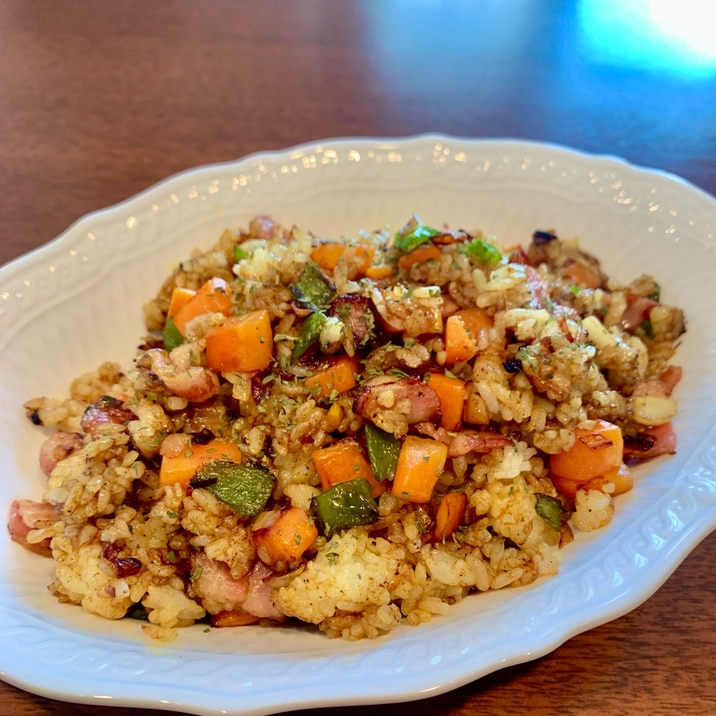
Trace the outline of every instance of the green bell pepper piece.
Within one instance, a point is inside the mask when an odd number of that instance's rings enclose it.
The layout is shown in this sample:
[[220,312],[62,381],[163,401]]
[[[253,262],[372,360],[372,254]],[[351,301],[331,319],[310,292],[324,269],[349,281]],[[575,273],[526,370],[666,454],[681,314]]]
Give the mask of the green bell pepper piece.
[[275,478],[266,470],[221,460],[212,460],[200,468],[190,483],[191,488],[204,488],[208,490],[220,501],[229,506],[237,512],[248,517],[255,516],[265,507],[272,493],[275,483]]
[[366,423],[364,428],[367,450],[372,470],[377,480],[393,480],[401,447],[401,441],[393,436],[370,423]]
[[317,524],[323,531],[326,537],[330,537],[335,531],[374,523],[378,518],[378,509],[375,501],[371,494],[371,487],[367,480],[361,478],[336,484],[312,499],[310,512]]

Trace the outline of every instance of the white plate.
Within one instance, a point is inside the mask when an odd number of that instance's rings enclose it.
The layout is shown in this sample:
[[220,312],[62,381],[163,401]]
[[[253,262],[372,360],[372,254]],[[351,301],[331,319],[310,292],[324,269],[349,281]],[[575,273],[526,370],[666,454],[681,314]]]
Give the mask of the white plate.
[[602,259],[606,270],[625,282],[646,271],[662,282],[664,300],[685,307],[689,325],[677,358],[686,370],[677,394],[681,409],[676,422],[680,452],[637,470],[637,489],[618,500],[616,516],[609,529],[583,536],[566,550],[560,575],[527,588],[471,596],[445,616],[417,629],[403,626],[380,640],[351,643],[330,640],[307,629],[187,629],[168,647],[144,640],[136,621],[109,622],[56,602],[46,591],[51,565],[0,536],[0,676],[32,692],[71,701],[177,709],[201,714],[262,714],[297,708],[404,701],[444,692],[499,668],[539,657],[572,636],[628,612],[652,595],[694,546],[716,526],[716,402],[703,386],[714,386],[716,366],[716,259],[716,200],[674,177],[633,167],[613,158],[589,156],[557,147],[515,141],[473,141],[433,135],[400,140],[344,139],[254,156],[181,174],[118,206],[84,217],[54,242],[0,270],[0,509],[5,513],[12,498],[42,495],[36,454],[43,435],[24,418],[21,402],[40,394],[64,394],[71,378],[109,358],[129,362],[142,329],[141,304],[156,290],[173,265],[195,246],[207,246],[227,227],[242,225],[259,212],[329,235],[349,234],[360,228],[400,227],[413,212],[432,224],[448,221],[453,227],[478,228],[497,235],[504,245],[527,241],[535,228],[554,228],[562,237],[579,236],[582,246]]

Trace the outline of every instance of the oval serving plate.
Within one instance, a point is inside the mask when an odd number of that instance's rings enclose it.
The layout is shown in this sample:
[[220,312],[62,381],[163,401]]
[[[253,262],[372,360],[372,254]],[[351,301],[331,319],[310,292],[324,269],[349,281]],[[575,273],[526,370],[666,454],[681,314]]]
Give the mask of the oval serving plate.
[[533,230],[552,228],[562,237],[578,236],[581,246],[601,259],[605,269],[623,283],[648,272],[662,283],[664,301],[684,307],[689,327],[675,360],[686,372],[677,390],[679,453],[638,468],[636,489],[617,500],[616,516],[608,529],[578,537],[566,550],[560,574],[527,587],[472,596],[419,629],[402,626],[379,640],[353,643],[329,639],[307,628],[185,629],[169,646],[149,642],[131,619],[113,623],[56,602],[45,589],[51,578],[50,561],[26,553],[6,536],[0,538],[0,677],[28,691],[67,701],[172,709],[205,714],[268,714],[295,708],[408,701],[446,691],[505,666],[533,659],[554,649],[570,637],[626,613],[647,599],[716,523],[716,404],[703,388],[716,380],[716,292],[702,289],[716,282],[716,200],[676,177],[627,165],[623,161],[530,142],[474,140],[428,135],[402,139],[335,139],[193,170],[174,177],[121,204],[84,217],[52,243],[0,269],[0,510],[17,497],[40,497],[43,487],[36,456],[43,435],[25,419],[21,404],[31,396],[65,394],[71,378],[110,359],[127,365],[143,329],[141,309],[174,265],[196,247],[207,247],[227,227],[245,226],[254,215],[265,214],[329,237],[387,225],[397,230],[415,212],[426,222],[495,233],[502,245],[528,242]]

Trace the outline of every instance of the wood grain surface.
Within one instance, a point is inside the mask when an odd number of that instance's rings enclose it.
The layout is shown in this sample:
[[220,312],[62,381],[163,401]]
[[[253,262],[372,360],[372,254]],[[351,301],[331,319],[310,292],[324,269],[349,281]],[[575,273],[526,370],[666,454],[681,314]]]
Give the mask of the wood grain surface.
[[[646,13],[645,2],[530,0],[381,0],[143,1],[133,0],[67,2],[4,0],[0,4],[0,264],[45,244],[85,213],[121,201],[173,173],[202,164],[333,136],[400,136],[433,130],[468,137],[516,137],[564,144],[591,152],[617,154],[632,162],[678,174],[711,194],[716,193],[716,55],[713,42],[703,42],[709,3],[659,1]],[[362,716],[367,713],[460,716],[471,714],[716,714],[716,535],[699,545],[653,597],[626,616],[575,637],[547,656],[520,666],[507,668],[446,694],[411,704],[318,710],[324,716]],[[0,714],[15,716],[119,716],[155,713],[147,710],[72,705],[35,696],[0,682]]]

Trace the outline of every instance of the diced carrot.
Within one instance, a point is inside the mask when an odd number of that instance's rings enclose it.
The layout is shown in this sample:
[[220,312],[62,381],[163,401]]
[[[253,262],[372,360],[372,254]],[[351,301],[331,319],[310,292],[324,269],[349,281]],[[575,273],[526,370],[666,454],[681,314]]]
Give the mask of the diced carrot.
[[445,337],[446,362],[450,365],[462,361],[468,360],[476,355],[478,349],[480,334],[493,326],[493,319],[484,309],[476,307],[474,308],[464,309],[448,317],[446,321]]
[[452,492],[444,495],[437,510],[435,526],[433,532],[433,540],[439,542],[450,537],[459,527],[464,517],[468,501],[468,497],[466,493],[462,492]]
[[618,467],[607,471],[604,476],[595,477],[585,482],[579,482],[562,477],[554,473],[551,473],[552,482],[559,493],[574,500],[579,489],[590,490],[596,490],[607,492],[606,486],[610,486],[609,495],[616,496],[627,492],[633,488],[633,477],[631,471],[627,465],[623,463]]
[[345,415],[345,409],[338,403],[333,403],[326,413],[324,421],[324,428],[326,432],[332,432],[338,429]]
[[215,371],[250,372],[266,369],[270,363],[273,353],[273,336],[269,313],[263,308],[246,314],[227,318],[223,325],[213,327],[206,333],[206,354],[208,366]]
[[440,401],[441,409],[441,426],[447,430],[453,431],[458,429],[461,424],[466,395],[466,383],[460,379],[437,373],[428,373],[426,377],[430,387],[434,389]]
[[185,287],[174,287],[171,297],[167,313],[168,317],[174,317],[178,312],[182,308],[196,295],[196,291]]
[[460,317],[467,329],[477,340],[482,332],[492,328],[494,321],[491,315],[485,309],[478,307],[474,307],[460,310],[456,315]]
[[438,247],[432,244],[419,246],[419,247],[401,256],[398,262],[400,267],[404,270],[408,270],[412,266],[416,264],[424,264],[431,260],[435,261],[440,259],[442,253]]
[[385,482],[376,480],[369,461],[364,455],[357,441],[349,438],[341,440],[314,452],[312,458],[324,491],[336,484],[362,478],[368,481],[371,487],[371,494],[375,499],[388,489]]
[[345,243],[325,241],[327,242],[322,242],[312,249],[309,257],[324,270],[333,271],[337,265],[339,261],[346,249]]
[[575,432],[576,441],[570,449],[551,456],[550,461],[550,469],[552,473],[579,483],[584,483],[593,478],[602,476],[609,471],[619,467],[623,461],[623,439],[621,430],[618,426],[603,420],[596,420],[591,427],[576,427]]
[[463,422],[473,425],[488,425],[490,421],[490,416],[485,402],[481,395],[477,391],[474,383],[469,383],[466,387],[466,395],[463,413]]
[[551,480],[558,492],[568,498],[574,499],[578,490],[584,484],[560,476],[554,473],[550,473]]
[[601,284],[601,278],[597,271],[582,263],[576,261],[565,267],[564,271],[565,275],[573,281],[576,285],[591,289],[597,289]]
[[388,264],[376,264],[368,267],[365,271],[365,276],[372,280],[379,280],[391,277],[395,274],[395,266]]
[[445,337],[446,363],[450,365],[462,361],[468,360],[476,355],[477,351],[477,345],[473,337],[467,329],[464,323],[458,314],[453,314],[447,318],[445,325]]
[[356,375],[359,370],[359,363],[357,357],[341,356],[333,361],[326,367],[318,370],[304,380],[304,384],[316,399],[328,398],[334,391],[338,394],[348,391],[356,385]]
[[427,503],[431,498],[434,487],[443,470],[447,455],[447,445],[436,440],[409,435],[404,439],[399,455],[391,492],[404,500],[415,503]]
[[[630,468],[623,463],[617,468],[607,471],[604,476],[593,478],[581,486],[585,489],[589,490],[594,489],[607,492],[614,496],[622,494],[632,489],[634,483],[632,474]],[[611,487],[607,490],[607,486]]]
[[213,460],[221,460],[240,464],[244,458],[237,444],[226,440],[215,439],[206,444],[187,445],[185,451],[176,456],[163,456],[160,468],[159,481],[162,486],[178,482],[187,486],[200,467]]
[[254,624],[260,620],[260,618],[248,612],[241,610],[232,610],[228,611],[223,611],[216,614],[212,614],[210,618],[210,623],[212,627],[219,628],[244,626]]
[[375,249],[371,246],[359,246],[354,249],[352,260],[353,269],[349,271],[349,278],[359,278],[365,275],[366,270],[370,267],[373,261],[375,253]]
[[294,506],[282,511],[274,523],[268,526],[254,531],[252,536],[259,556],[262,561],[270,566],[282,565],[287,566],[297,562],[316,540],[318,532],[313,519],[303,509]]
[[371,264],[376,250],[372,246],[362,245],[352,247],[342,242],[325,241],[313,248],[310,254],[310,258],[323,269],[329,271],[334,271],[340,260],[346,253],[351,252],[355,262],[355,269],[358,275],[363,275]]
[[610,494],[617,495],[624,494],[632,489],[634,485],[633,475],[630,468],[626,464],[622,463],[619,467],[608,472],[603,476],[606,480],[614,485],[614,491]]
[[669,365],[662,373],[659,377],[659,379],[664,386],[667,395],[671,395],[674,389],[681,379],[683,371],[681,367],[672,365]]
[[209,313],[221,313],[228,316],[232,309],[232,299],[228,284],[225,280],[218,277],[214,277],[205,283],[187,303],[173,316],[174,324],[182,335],[186,335],[187,324],[196,317]]

